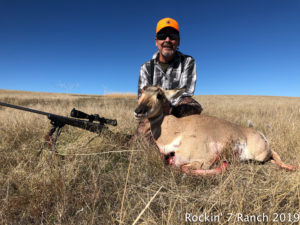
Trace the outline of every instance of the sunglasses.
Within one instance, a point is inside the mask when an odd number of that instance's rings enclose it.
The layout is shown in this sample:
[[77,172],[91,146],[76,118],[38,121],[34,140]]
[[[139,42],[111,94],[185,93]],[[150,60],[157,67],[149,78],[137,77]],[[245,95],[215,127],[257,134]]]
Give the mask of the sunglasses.
[[166,33],[159,33],[161,34],[157,34],[156,37],[158,40],[165,40],[168,36],[170,39],[171,40],[178,40],[179,38],[179,34],[173,33],[168,34]]

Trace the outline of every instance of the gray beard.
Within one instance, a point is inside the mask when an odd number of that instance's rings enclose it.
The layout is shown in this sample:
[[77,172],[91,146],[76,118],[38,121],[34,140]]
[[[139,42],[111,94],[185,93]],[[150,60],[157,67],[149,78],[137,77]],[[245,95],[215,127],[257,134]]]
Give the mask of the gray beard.
[[162,52],[162,55],[165,57],[170,57],[174,55],[175,51],[173,49],[172,51],[164,52]]

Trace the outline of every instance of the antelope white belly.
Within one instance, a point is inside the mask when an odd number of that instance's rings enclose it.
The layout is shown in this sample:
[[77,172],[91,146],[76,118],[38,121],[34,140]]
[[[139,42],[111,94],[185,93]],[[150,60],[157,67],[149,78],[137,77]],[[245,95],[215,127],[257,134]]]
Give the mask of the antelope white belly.
[[243,140],[239,142],[236,142],[234,148],[234,152],[239,155],[240,160],[248,160],[249,158],[249,152],[246,141]]

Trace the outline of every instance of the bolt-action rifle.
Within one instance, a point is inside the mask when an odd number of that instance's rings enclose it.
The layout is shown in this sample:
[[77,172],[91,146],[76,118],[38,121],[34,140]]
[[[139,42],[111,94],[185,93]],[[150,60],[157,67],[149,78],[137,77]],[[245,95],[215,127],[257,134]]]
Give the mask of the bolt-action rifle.
[[[49,147],[52,147],[51,154],[55,147],[56,141],[61,132],[61,128],[65,125],[68,125],[80,128],[96,133],[100,133],[104,131],[104,130],[108,131],[108,128],[104,125],[106,124],[114,126],[117,126],[117,120],[107,119],[96,114],[89,115],[81,111],[77,110],[74,107],[69,115],[74,118],[67,117],[54,114],[24,107],[16,105],[0,102],[0,106],[3,106],[17,109],[47,116],[51,123],[52,127],[46,136],[46,142],[50,143]],[[52,139],[52,135],[56,132],[55,139]],[[89,119],[87,121],[81,119]]]

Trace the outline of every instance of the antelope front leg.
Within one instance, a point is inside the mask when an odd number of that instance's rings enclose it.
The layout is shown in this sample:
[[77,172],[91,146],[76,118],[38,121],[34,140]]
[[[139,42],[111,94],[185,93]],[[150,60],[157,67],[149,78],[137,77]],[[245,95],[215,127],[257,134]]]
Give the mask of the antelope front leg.
[[228,163],[224,161],[220,166],[214,169],[209,169],[205,170],[201,169],[202,165],[200,162],[193,162],[182,166],[181,168],[182,172],[189,174],[206,176],[210,176],[220,174],[227,170],[228,166],[229,167]]
[[178,136],[180,137],[175,138],[171,143],[167,144],[166,145],[157,143],[157,147],[158,146],[161,153],[165,155],[167,155],[171,153],[172,152],[176,152],[179,148],[181,144],[181,142],[182,136]]

